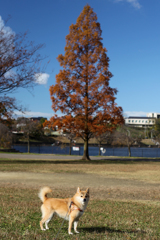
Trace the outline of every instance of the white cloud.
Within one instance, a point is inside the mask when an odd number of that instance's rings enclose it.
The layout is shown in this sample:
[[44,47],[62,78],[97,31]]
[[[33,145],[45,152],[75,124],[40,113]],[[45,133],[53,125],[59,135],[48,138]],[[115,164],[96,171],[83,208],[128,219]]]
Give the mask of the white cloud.
[[127,115],[127,117],[132,116],[139,116],[140,117],[145,116],[146,117],[148,113],[149,112],[145,112],[141,111],[139,112],[133,111],[126,111],[126,113],[125,111],[123,115],[126,117]]
[[140,2],[139,4],[139,0],[115,0],[115,2],[120,2],[124,1],[129,3],[134,7],[137,9],[140,9],[141,7]]
[[141,7],[140,2],[139,4],[138,0],[127,0],[127,2],[131,3],[135,8],[140,9]]
[[18,111],[14,111],[15,116],[18,117],[43,117],[50,118],[54,115],[50,113],[36,112],[31,112],[27,111],[23,113]]
[[10,70],[4,74],[5,78],[12,78],[16,76],[16,73],[12,70]]
[[1,31],[7,35],[14,34],[14,33],[10,27],[5,26],[4,22],[1,16],[0,17],[0,31]]
[[0,17],[0,36],[1,34],[0,50],[1,54],[3,54],[3,58],[8,57],[9,54],[14,54],[13,51],[14,51],[13,48],[14,44],[12,40],[15,35],[15,31],[14,33],[11,28],[6,26],[1,16]]
[[[47,117],[45,118],[49,119],[55,115],[55,113],[55,112],[50,113],[38,112],[26,111],[22,113],[23,112],[18,111],[14,111],[14,116],[15,118],[20,117],[27,117],[25,118],[34,117]],[[62,114],[59,110],[56,114],[57,115],[60,117],[65,115],[63,114]]]
[[36,83],[43,85],[47,84],[48,79],[50,75],[46,73],[36,73],[35,75],[35,79]]

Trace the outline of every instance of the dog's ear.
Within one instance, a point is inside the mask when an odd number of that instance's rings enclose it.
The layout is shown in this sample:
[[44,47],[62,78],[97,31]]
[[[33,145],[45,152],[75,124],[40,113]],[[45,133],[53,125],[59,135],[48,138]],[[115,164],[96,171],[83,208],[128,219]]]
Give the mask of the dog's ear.
[[89,188],[87,188],[86,191],[89,195]]
[[77,193],[81,192],[80,188],[78,186],[77,191]]

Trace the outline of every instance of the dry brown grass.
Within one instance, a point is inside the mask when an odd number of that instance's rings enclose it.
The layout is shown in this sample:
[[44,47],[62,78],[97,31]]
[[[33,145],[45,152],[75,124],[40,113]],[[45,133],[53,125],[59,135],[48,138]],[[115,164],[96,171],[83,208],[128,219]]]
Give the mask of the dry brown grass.
[[[66,182],[72,176],[74,180],[75,175],[83,177],[87,175],[88,179],[91,183],[98,182],[98,179],[102,179],[101,184],[96,189],[93,183],[91,190],[91,199],[85,213],[82,217],[79,226],[80,234],[71,236],[67,235],[67,223],[65,222],[58,239],[75,239],[79,240],[98,239],[107,239],[111,240],[115,239],[156,240],[160,239],[159,223],[160,207],[160,193],[159,189],[160,175],[160,163],[156,162],[116,162],[112,163],[108,161],[100,162],[83,163],[79,161],[75,162],[71,161],[61,163],[50,161],[50,163],[31,161],[33,162],[10,161],[0,160],[0,170],[9,173],[13,171],[17,174],[17,172],[24,172],[29,175],[30,174],[39,176],[38,173],[45,173],[40,176],[55,175],[51,173],[61,173],[57,176],[66,176],[69,178],[64,178]],[[29,180],[23,185],[22,181],[24,177],[23,173],[22,178],[14,182],[4,182],[1,178],[0,197],[0,239],[24,239],[28,240],[33,239],[53,239],[61,225],[62,220],[56,217],[49,225],[50,230],[43,232],[40,230],[39,223],[41,217],[40,208],[41,203],[37,196],[39,185],[29,184]],[[71,197],[75,192],[75,187],[56,186],[57,182],[53,181],[51,187],[53,190],[52,197]],[[109,179],[115,184],[112,187],[104,186]],[[42,179],[39,179],[39,184],[43,184]],[[122,185],[115,185],[121,181]],[[128,184],[132,182],[132,187]],[[83,184],[86,187],[87,182]]]
[[62,164],[63,163],[57,163],[52,162],[48,163],[36,163],[36,161],[33,163],[27,163],[27,161],[24,161],[24,163],[13,163],[15,162],[9,163],[5,163],[0,165],[1,169],[1,171],[21,171],[26,172],[53,173],[80,173],[95,174],[108,177],[114,178],[127,179],[131,179],[145,181],[149,183],[160,183],[160,163],[158,162],[151,162],[137,163],[133,162],[117,163],[104,163],[99,163],[94,164],[86,163],[85,164],[77,161],[76,163],[69,162],[69,161]]

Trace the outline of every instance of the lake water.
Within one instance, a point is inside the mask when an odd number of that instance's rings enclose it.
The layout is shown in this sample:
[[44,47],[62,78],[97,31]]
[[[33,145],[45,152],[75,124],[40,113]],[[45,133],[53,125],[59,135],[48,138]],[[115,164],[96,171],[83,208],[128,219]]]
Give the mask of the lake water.
[[[63,148],[60,146],[43,145],[39,145],[35,146],[36,145],[31,145],[30,148],[30,153],[34,153],[53,154],[69,154],[69,146],[67,146]],[[160,157],[160,148],[138,148],[132,147],[131,150],[131,156],[136,157]],[[114,148],[103,148],[103,151],[101,151],[101,155],[106,156],[128,156],[128,148],[126,147],[122,147],[120,148],[116,147]],[[19,151],[24,153],[28,152],[28,148],[27,145],[20,145],[16,144],[18,145],[13,145],[13,148]],[[82,146],[77,148],[72,148],[71,155],[83,155],[83,148]],[[99,154],[99,148],[97,147],[89,147],[89,155],[92,156],[98,156]]]

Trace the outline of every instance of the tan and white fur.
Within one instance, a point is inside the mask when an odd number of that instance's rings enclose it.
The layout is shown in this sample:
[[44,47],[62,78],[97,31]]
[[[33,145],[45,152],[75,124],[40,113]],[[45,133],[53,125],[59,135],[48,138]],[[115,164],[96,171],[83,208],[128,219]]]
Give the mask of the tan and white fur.
[[[40,223],[41,230],[45,230],[49,229],[48,224],[51,219],[55,213],[60,217],[65,219],[69,221],[68,232],[70,234],[72,234],[71,230],[73,222],[74,224],[74,230],[76,233],[80,233],[77,231],[77,227],[79,219],[83,214],[87,206],[89,199],[89,190],[87,187],[86,191],[81,191],[79,187],[78,186],[77,191],[75,195],[71,198],[62,199],[54,198],[48,198],[46,193],[50,193],[52,191],[49,187],[45,187],[41,189],[39,193],[39,197],[43,203],[41,207],[42,215],[42,219]],[[43,224],[45,224],[45,229],[43,228]]]

